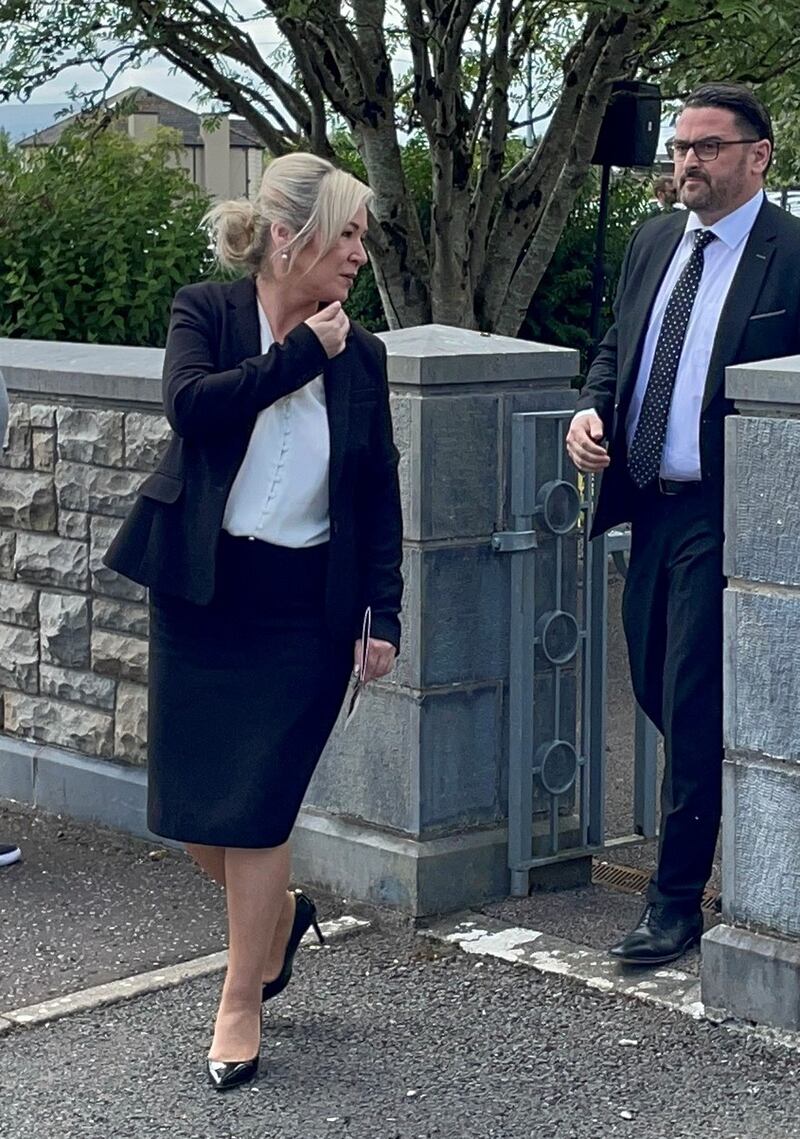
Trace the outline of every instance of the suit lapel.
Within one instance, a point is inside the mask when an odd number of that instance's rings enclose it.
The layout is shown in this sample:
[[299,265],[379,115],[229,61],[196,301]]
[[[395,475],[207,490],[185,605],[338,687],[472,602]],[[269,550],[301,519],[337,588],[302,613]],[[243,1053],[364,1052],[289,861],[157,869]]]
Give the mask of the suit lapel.
[[258,313],[258,306],[255,282],[252,277],[245,277],[237,280],[229,286],[227,299],[235,313],[235,329],[234,344],[238,362],[261,354],[261,337]]
[[621,379],[620,392],[620,403],[626,403],[635,386],[643,347],[655,301],[669,266],[685,231],[686,216],[677,212],[670,216],[671,225],[669,229],[665,226],[654,234],[660,239],[651,252],[644,254],[645,273],[639,293],[635,321],[639,333],[634,352],[627,359]]
[[324,369],[324,382],[330,437],[329,495],[333,498],[342,471],[349,424],[351,372],[353,367],[354,351],[351,334],[348,338],[345,350],[328,361]]
[[770,205],[765,201],[748,238],[722,310],[707,373],[703,404],[704,411],[723,385],[725,369],[736,361],[741,342],[754,309],[775,250],[776,229]]

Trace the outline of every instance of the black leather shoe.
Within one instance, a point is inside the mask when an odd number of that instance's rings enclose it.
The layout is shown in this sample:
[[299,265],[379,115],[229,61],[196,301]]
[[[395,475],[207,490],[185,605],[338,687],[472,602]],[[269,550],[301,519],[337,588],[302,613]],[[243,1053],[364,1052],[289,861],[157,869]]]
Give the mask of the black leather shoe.
[[312,925],[320,944],[325,942],[318,924],[316,906],[310,898],[300,891],[295,891],[295,912],[281,971],[276,978],[262,985],[262,1002],[274,997],[285,989],[291,978],[295,954],[302,938]]
[[621,963],[636,965],[659,965],[673,961],[681,956],[690,948],[699,942],[703,932],[703,917],[699,909],[688,913],[666,904],[651,904],[647,905],[637,926],[619,943],[609,949],[610,955]]
[[246,1061],[240,1061],[226,1062],[207,1059],[207,1069],[210,1082],[216,1091],[225,1091],[252,1081],[258,1073],[260,1052],[253,1059]]

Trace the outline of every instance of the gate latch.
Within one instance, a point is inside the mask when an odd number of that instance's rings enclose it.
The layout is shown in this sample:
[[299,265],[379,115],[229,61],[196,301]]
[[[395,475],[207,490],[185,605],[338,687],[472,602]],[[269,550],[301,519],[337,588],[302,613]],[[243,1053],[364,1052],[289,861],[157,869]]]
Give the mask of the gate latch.
[[534,530],[526,531],[506,531],[492,533],[492,547],[496,552],[507,553],[523,552],[538,547],[538,533]]

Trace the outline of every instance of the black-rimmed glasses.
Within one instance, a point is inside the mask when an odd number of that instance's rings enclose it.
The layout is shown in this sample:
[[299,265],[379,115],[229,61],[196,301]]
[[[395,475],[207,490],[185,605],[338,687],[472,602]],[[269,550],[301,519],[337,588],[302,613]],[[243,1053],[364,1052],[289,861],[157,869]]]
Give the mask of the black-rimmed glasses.
[[733,146],[751,144],[761,140],[754,138],[744,138],[746,139],[730,140],[702,139],[691,142],[679,140],[669,140],[666,144],[666,149],[670,158],[684,160],[688,154],[689,150],[693,150],[699,162],[709,162],[718,159],[720,148]]
[[369,660],[369,647],[371,631],[371,609],[368,605],[365,611],[362,625],[361,648],[360,659],[353,672],[354,686],[349,703],[345,722],[345,726],[350,722],[358,706],[363,691],[366,685],[365,679]]

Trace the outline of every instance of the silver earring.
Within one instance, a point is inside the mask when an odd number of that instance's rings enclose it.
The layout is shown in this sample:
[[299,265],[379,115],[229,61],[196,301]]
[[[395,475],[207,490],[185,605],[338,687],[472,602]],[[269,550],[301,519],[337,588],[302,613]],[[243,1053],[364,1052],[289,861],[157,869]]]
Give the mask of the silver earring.
[[288,262],[289,260],[289,256],[288,252],[283,252],[281,253],[281,257],[284,262]]

